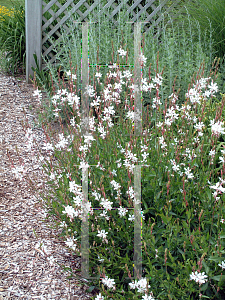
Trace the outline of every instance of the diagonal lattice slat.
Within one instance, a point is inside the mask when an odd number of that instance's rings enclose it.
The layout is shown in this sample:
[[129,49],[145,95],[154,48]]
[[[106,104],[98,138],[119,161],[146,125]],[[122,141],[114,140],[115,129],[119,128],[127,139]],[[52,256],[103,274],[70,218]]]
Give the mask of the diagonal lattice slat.
[[[44,7],[43,14],[47,11],[53,16],[48,20],[43,16],[41,17],[45,24],[42,26],[43,36],[42,44],[43,56],[47,57],[48,54],[51,58],[49,63],[54,63],[55,59],[54,55],[50,52],[54,49],[54,44],[47,48],[43,45],[49,40],[44,30],[48,27],[52,28],[48,34],[51,36],[54,34],[58,36],[58,42],[62,41],[62,37],[58,30],[62,25],[68,34],[72,30],[67,27],[64,23],[69,19],[70,15],[76,12],[80,15],[80,21],[88,21],[86,18],[98,4],[98,1],[95,1],[90,7],[85,0],[81,0],[75,5],[73,0],[68,0],[67,3],[62,6],[57,0],[56,1],[52,0],[47,4],[42,0]],[[127,16],[129,13],[133,14],[132,22],[136,22],[143,12],[149,8],[150,8],[154,11],[150,14],[146,13],[146,21],[152,21],[152,18],[156,16],[156,15],[169,0],[166,0],[157,7],[155,5],[155,0],[148,1],[144,6],[140,5],[141,0],[137,0],[132,6],[125,4],[127,9]],[[110,15],[105,9],[104,11],[108,19],[113,22],[115,28],[118,24],[115,18],[119,11],[122,6],[122,2],[118,5],[114,3],[114,0],[110,0],[104,7],[106,9],[110,7],[114,9]],[[57,5],[59,9],[56,13],[51,10],[53,3]],[[83,14],[79,9],[83,4],[87,9]],[[70,6],[71,4],[72,8],[69,15],[65,10]],[[148,28],[145,24],[144,30],[146,33],[150,30],[151,26]],[[55,19],[58,22],[56,26],[53,26],[52,23]],[[134,10],[138,7],[140,11],[135,15]],[[58,17],[65,11],[65,15],[63,18]],[[158,17],[158,25],[162,18]],[[181,0],[177,0],[176,3]]]
[[[88,16],[99,4],[99,0],[93,1],[93,4],[89,5],[85,0],[73,1],[75,0],[67,0],[65,4],[61,5],[58,0],[51,0],[46,4],[47,0],[36,0],[41,9],[37,15],[29,0],[25,0],[27,6],[33,15],[27,15],[28,20],[26,26],[30,37],[36,35],[40,36],[38,32],[38,28],[35,28],[33,24],[41,24],[41,49],[35,40],[30,43],[27,36],[27,42],[29,46],[27,50],[28,58],[27,79],[32,72],[31,69],[31,64],[34,50],[39,58],[42,52],[43,57],[52,64],[57,65],[54,48],[55,44],[62,41],[62,36],[59,30],[63,27],[68,35],[73,30],[65,24],[69,19],[71,15],[76,14],[80,22],[89,22]],[[143,5],[141,0],[136,0],[132,5],[124,4],[126,9],[126,14],[133,23],[132,28],[135,22],[139,21],[140,16],[145,12],[147,17],[143,21],[147,23],[143,25],[143,30],[146,34],[153,26],[157,26],[162,19],[162,10],[170,13],[180,0],[176,0],[172,1],[172,5],[168,5],[169,0],[161,0],[160,5],[158,5],[158,1],[154,0],[145,1]],[[105,14],[106,18],[112,23],[114,29],[118,26],[119,22],[117,19],[119,11],[123,5],[120,0],[118,5],[114,0],[109,0],[95,16],[94,18],[97,22],[99,14]],[[45,68],[44,59],[40,58],[39,66],[40,70]],[[57,12],[52,11],[53,5],[57,6]],[[51,16],[48,20],[45,16],[47,11]],[[53,42],[49,39],[54,37]],[[132,30],[132,36],[133,34],[133,28]]]

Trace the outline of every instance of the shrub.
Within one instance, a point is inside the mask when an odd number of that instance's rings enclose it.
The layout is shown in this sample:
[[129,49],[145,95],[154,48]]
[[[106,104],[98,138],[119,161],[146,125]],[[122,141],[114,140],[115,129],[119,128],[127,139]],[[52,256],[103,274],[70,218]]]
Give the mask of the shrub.
[[25,72],[26,64],[25,57],[26,53],[25,34],[25,14],[24,9],[22,5],[17,4],[10,12],[5,8],[1,10],[0,34],[0,40],[1,52],[6,53],[5,62],[5,66],[6,72],[13,75],[19,72]]

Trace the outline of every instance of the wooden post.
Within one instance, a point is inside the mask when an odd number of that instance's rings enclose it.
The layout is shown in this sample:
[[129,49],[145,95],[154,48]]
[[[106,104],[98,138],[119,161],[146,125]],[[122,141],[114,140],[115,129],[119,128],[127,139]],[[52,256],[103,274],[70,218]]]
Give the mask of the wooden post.
[[[135,88],[134,93],[134,136],[141,136],[142,132],[142,105],[141,100],[142,102],[141,83],[142,71],[140,59],[141,49],[141,22],[136,22],[134,25],[134,84]],[[137,202],[134,202],[134,266],[134,274],[135,280],[142,278],[142,252],[141,248],[142,242],[142,222],[140,213],[141,211],[141,165],[136,165],[134,172],[134,191]]]
[[[81,113],[82,117],[81,124],[81,134],[87,136],[89,135],[89,97],[87,93],[87,89],[89,81],[88,70],[89,72],[88,49],[88,22],[84,22],[86,23],[82,23],[82,49],[81,72],[82,91],[81,98]],[[82,189],[84,196],[82,203],[82,213],[83,211],[81,229],[82,233],[81,248],[82,253],[81,257],[82,261],[81,266],[81,273],[84,278],[89,278],[89,228],[88,211],[84,209],[88,203],[88,168],[82,168]]]
[[33,66],[35,69],[36,67],[35,61],[33,55],[34,54],[36,53],[39,66],[40,70],[41,68],[41,61],[42,41],[42,0],[25,0],[25,18],[26,40],[26,81],[27,83],[32,84],[32,83],[30,79],[30,74],[33,80],[34,73],[31,68]]
[[88,48],[88,22],[84,22],[83,24],[82,22],[82,53],[81,68],[81,72],[82,92],[82,98],[81,96],[82,104],[81,102],[82,108],[82,112],[81,131],[82,135],[89,135],[89,97],[87,91],[88,86],[89,82],[89,73]]
[[135,88],[134,93],[134,133],[136,136],[140,136],[142,132],[142,117],[141,88],[141,65],[139,59],[141,52],[141,22],[136,22],[134,25],[134,77],[134,84]]

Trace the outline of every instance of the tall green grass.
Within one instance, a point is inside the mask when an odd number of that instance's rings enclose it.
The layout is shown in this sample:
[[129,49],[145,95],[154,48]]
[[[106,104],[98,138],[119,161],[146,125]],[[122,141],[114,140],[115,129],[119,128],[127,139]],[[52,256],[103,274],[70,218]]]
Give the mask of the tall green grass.
[[206,32],[209,39],[212,33],[213,41],[213,46],[216,52],[216,56],[223,58],[225,54],[225,4],[224,0],[196,0],[189,2],[187,2],[183,8],[183,10],[187,10],[193,19],[197,20],[200,27],[202,33]]

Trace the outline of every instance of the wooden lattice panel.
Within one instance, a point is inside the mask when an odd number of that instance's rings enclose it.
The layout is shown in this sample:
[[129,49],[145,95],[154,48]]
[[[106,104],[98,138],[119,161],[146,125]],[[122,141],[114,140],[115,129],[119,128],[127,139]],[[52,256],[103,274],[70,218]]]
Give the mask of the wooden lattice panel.
[[[93,21],[98,21],[99,15],[105,15],[105,18],[112,22],[112,28],[118,28],[118,14],[120,10],[124,5],[128,22],[133,22],[132,27],[132,35],[134,23],[140,21],[140,17],[145,11],[145,19],[141,21],[146,22],[143,26],[143,32],[146,33],[153,27],[155,33],[160,34],[159,30],[160,26],[157,26],[163,17],[162,12],[169,12],[171,17],[173,17],[175,10],[173,10],[180,1],[181,0],[159,0],[136,0],[131,6],[125,1],[127,0],[121,1],[117,0],[118,4],[113,0],[106,1],[100,0],[67,0],[64,5],[60,5],[59,0],[34,0],[36,1],[25,0],[26,40],[26,78],[27,82],[31,83],[29,80],[31,74],[32,78],[34,74],[32,67],[36,68],[36,63],[33,55],[36,53],[39,69],[42,70],[45,68],[44,59],[49,62],[56,65],[61,62],[56,60],[54,48],[56,42],[61,42],[62,40],[60,29],[64,28],[66,33],[70,33],[72,29],[67,27],[66,22],[69,21],[71,15],[75,14],[79,22],[89,22],[89,14],[100,5],[101,9],[95,16]],[[53,10],[53,5],[58,8],[56,13]],[[93,2],[90,6],[86,1]],[[54,37],[53,42],[49,39]],[[60,55],[63,50],[57,54]],[[44,58],[42,60],[41,53]]]
[[[67,33],[71,33],[71,29],[67,27],[65,23],[69,18],[70,16],[66,10],[70,5],[72,8],[70,14],[78,13],[81,21],[89,21],[87,17],[99,3],[98,1],[94,1],[93,5],[88,5],[85,0],[81,0],[76,4],[74,4],[74,0],[67,0],[66,4],[62,6],[57,0],[53,0],[46,4],[43,0],[42,3],[44,7],[42,11],[42,37],[43,35],[42,44],[42,53],[45,58],[50,56],[49,62],[54,63],[56,57],[52,53],[54,47],[49,40],[45,32],[48,27],[52,30],[48,33],[51,37],[54,33],[58,38],[59,43],[62,38],[60,33],[58,30],[63,26]],[[144,22],[150,22],[150,26],[146,23],[144,26],[144,32],[148,32],[153,25],[151,25],[153,18],[159,15],[155,24],[157,25],[162,19],[162,15],[160,13],[162,8],[166,9],[169,13],[176,5],[181,0],[174,1],[170,7],[165,7],[168,1],[168,0],[163,1],[159,6],[155,6],[156,0],[145,1],[148,2],[143,6],[141,4],[142,0],[137,0],[131,7],[126,3],[127,12],[126,14],[130,16],[133,15],[131,22],[137,22],[142,13],[146,10],[146,18]],[[113,8],[112,12],[109,14],[107,10],[101,10],[101,13],[105,13],[106,16],[113,24],[114,29],[118,24],[116,17],[123,3],[117,5],[114,0],[110,0],[103,8]],[[43,15],[47,11],[53,16],[47,20]],[[50,8],[55,4],[59,8],[56,13]],[[83,5],[86,7],[85,13],[82,13],[79,8]],[[53,26],[52,24],[54,20],[57,20],[57,25]],[[51,44],[48,48],[45,46],[47,42]],[[150,8],[152,12],[150,15],[147,11]],[[64,12],[65,16],[60,18],[60,15]],[[139,11],[135,14],[134,10]],[[96,17],[97,20],[97,14]]]

